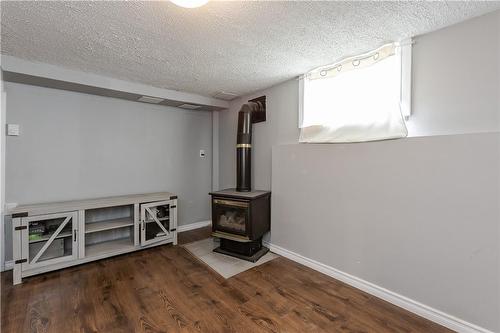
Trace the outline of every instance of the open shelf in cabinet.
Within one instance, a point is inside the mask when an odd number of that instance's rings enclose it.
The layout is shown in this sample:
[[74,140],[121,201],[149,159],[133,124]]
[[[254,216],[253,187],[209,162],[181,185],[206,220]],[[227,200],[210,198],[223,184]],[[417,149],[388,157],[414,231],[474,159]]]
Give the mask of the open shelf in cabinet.
[[134,247],[134,225],[133,223],[127,227],[120,226],[120,228],[107,229],[85,234],[85,257],[98,256],[107,253],[111,253],[123,251]]
[[115,229],[133,226],[134,225],[134,221],[132,217],[127,217],[123,218],[119,218],[101,221],[89,223],[86,223],[85,228],[85,232],[86,234],[98,232]]
[[125,252],[134,248],[134,244],[131,241],[129,237],[108,241],[87,245],[85,251],[86,257],[90,257],[97,256],[107,253],[113,253],[123,251]]

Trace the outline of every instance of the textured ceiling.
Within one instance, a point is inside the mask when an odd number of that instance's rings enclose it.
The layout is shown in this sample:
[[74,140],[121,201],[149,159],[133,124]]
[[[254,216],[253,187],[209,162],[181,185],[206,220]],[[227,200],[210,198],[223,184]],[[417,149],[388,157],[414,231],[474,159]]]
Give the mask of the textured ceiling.
[[43,62],[164,88],[196,93],[211,96],[220,91],[234,92],[240,95],[268,87],[303,73],[315,67],[333,62],[339,58],[373,48],[384,42],[421,34],[500,8],[500,2],[257,2],[211,2],[206,6],[195,9],[183,9],[167,1],[155,2],[26,2],[1,1],[1,53],[29,60]]

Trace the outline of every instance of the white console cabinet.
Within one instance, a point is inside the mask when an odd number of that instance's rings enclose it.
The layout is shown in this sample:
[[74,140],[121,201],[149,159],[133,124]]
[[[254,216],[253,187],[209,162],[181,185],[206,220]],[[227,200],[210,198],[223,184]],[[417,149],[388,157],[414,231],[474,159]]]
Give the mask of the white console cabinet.
[[71,201],[18,206],[9,212],[12,216],[13,226],[14,284],[21,283],[22,278],[83,263],[158,245],[170,243],[177,244],[177,196],[167,192],[163,192]]

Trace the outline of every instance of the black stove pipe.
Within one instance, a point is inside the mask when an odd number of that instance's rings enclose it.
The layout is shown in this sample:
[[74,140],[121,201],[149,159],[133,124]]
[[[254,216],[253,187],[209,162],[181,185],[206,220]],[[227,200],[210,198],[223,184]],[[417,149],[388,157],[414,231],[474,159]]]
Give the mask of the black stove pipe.
[[252,113],[262,111],[264,106],[259,102],[249,102],[242,106],[238,114],[238,127],[236,151],[237,153],[237,184],[236,191],[243,192],[251,191],[251,155],[252,133]]

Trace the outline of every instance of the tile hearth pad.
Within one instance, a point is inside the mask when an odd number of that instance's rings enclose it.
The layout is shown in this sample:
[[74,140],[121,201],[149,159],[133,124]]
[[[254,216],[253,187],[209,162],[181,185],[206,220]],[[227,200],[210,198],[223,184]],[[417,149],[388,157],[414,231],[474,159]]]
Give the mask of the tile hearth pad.
[[227,279],[235,275],[262,264],[278,257],[276,254],[269,252],[266,254],[255,263],[250,262],[233,257],[218,253],[213,252],[214,248],[218,247],[219,243],[212,238],[208,238],[206,239],[183,245],[186,250],[209,266],[219,274]]

